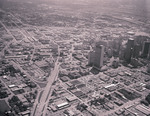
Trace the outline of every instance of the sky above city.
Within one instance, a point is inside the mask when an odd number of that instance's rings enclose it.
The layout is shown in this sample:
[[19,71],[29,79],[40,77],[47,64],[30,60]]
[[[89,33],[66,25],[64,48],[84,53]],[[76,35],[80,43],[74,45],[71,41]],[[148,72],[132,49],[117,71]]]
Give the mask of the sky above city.
[[[65,6],[67,9],[67,7],[76,9],[78,10],[79,8],[83,8],[83,6],[87,8],[87,10],[89,6],[90,10],[93,9],[100,8],[109,9],[107,8],[112,9],[114,9],[119,11],[119,7],[120,8],[123,10],[128,12],[128,11],[133,14],[142,16],[143,17],[150,17],[150,0],[25,0],[26,1],[22,0],[7,0],[8,1],[26,2],[39,3],[37,2],[41,1],[39,2],[45,4],[45,1],[47,5],[50,5],[54,3],[54,4],[58,4],[62,6]],[[2,1],[6,1],[6,0],[0,0],[0,6],[4,5]],[[111,13],[111,10],[110,11]]]

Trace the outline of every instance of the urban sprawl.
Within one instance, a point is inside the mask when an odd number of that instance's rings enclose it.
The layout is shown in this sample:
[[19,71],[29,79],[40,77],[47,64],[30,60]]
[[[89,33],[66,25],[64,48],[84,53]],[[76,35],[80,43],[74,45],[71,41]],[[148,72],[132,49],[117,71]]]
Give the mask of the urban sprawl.
[[[45,3],[34,3],[27,1],[22,1],[16,2],[12,0],[7,1],[3,0],[3,6],[0,10],[0,116],[150,116],[150,31],[150,20],[143,21],[143,19],[137,16],[132,16],[129,11],[123,12],[122,9],[127,6],[122,6],[118,12],[109,13],[109,9],[100,13],[96,10],[94,13],[84,9],[79,9],[75,11],[69,7],[53,4],[49,5]],[[87,4],[81,4],[85,7]]]

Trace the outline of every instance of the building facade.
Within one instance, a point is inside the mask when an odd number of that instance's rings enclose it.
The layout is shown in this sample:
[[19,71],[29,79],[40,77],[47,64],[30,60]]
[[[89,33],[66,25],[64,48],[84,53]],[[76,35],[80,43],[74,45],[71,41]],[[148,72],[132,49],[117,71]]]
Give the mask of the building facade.
[[99,68],[103,66],[104,56],[104,46],[102,45],[96,45],[95,50],[96,51],[93,51],[89,52],[88,61],[89,65],[92,65],[98,68]]

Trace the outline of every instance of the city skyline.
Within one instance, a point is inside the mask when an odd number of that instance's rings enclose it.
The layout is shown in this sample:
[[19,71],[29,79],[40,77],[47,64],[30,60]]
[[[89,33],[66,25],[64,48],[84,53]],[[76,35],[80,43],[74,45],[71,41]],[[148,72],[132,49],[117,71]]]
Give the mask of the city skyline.
[[150,0],[26,0],[0,0],[0,116],[150,116]]

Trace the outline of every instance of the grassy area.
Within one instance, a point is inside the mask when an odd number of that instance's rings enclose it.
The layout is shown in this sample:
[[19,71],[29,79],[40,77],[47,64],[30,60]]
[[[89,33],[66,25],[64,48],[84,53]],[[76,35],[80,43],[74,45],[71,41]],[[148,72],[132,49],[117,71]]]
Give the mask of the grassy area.
[[6,111],[10,110],[10,108],[6,102],[4,101],[6,100],[0,100],[0,112],[2,112],[2,113]]

